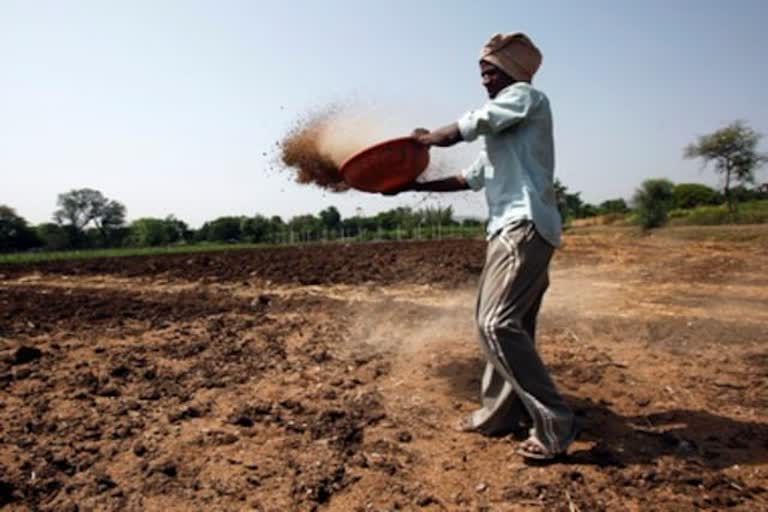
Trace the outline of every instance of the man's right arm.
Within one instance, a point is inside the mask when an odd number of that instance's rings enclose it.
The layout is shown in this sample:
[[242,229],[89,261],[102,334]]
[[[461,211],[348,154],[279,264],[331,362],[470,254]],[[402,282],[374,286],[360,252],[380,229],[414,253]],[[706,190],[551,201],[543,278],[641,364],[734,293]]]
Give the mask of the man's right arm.
[[451,192],[469,190],[470,186],[460,174],[452,177],[424,182],[419,182],[415,181],[395,190],[383,192],[384,195],[394,196],[400,193],[417,191],[422,192]]
[[470,188],[463,176],[459,175],[442,179],[424,182],[414,182],[410,184],[409,190],[415,191],[434,192],[450,192],[466,190]]

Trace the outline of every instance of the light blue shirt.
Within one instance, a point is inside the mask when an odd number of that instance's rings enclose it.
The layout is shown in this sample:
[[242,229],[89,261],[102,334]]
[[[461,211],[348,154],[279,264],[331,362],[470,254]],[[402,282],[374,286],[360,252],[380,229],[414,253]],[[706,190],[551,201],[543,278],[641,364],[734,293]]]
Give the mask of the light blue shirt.
[[463,171],[462,175],[472,190],[485,189],[489,212],[489,220],[487,230],[489,238],[493,236],[507,224],[526,219],[532,221],[538,232],[545,240],[555,247],[560,246],[561,218],[557,207],[554,189],[554,147],[551,112],[548,99],[544,94],[527,83],[519,82],[506,87],[480,109],[468,112],[458,122],[459,129],[464,140],[470,142],[480,136],[484,137],[485,146],[472,166]]

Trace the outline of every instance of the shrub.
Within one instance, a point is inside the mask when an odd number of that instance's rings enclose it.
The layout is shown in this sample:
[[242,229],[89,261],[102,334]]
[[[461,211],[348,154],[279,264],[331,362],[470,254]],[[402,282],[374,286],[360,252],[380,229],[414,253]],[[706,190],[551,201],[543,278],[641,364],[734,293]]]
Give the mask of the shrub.
[[128,239],[128,245],[141,247],[167,245],[170,241],[165,221],[155,218],[141,218],[132,222],[129,227],[130,233]]
[[673,199],[673,192],[674,186],[672,182],[666,179],[650,179],[643,182],[640,188],[636,190],[633,199],[639,223],[645,228],[652,228],[661,226],[667,221],[667,214],[672,205]]

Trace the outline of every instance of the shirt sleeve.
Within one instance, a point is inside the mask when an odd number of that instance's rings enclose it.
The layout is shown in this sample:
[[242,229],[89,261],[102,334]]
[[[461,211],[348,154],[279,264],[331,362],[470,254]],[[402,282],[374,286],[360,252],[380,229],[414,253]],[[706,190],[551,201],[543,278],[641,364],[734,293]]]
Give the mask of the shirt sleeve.
[[469,142],[475,140],[479,135],[496,134],[513,125],[518,123],[527,117],[532,108],[533,101],[531,90],[527,88],[513,86],[499,93],[497,97],[490,100],[479,109],[468,112],[459,119],[458,125],[463,139]]
[[470,167],[462,171],[462,176],[467,184],[471,189],[476,191],[482,189],[485,184],[485,168],[487,159],[485,151],[481,151],[478,157]]

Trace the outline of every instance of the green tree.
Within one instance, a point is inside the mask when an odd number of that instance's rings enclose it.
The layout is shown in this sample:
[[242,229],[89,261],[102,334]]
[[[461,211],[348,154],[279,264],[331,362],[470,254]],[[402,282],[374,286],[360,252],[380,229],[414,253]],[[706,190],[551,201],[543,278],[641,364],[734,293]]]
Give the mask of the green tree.
[[270,240],[277,241],[279,236],[286,231],[286,224],[283,219],[279,216],[275,215],[275,216],[270,217],[269,221],[270,231]]
[[0,205],[0,252],[24,250],[41,245],[41,242],[32,228],[29,227],[26,220],[20,216],[16,214],[15,210],[7,206]]
[[733,181],[745,184],[754,182],[754,171],[768,161],[768,155],[758,152],[757,147],[762,135],[754,130],[742,121],[735,121],[725,127],[710,134],[698,137],[696,142],[689,144],[684,150],[684,158],[702,158],[705,167],[712,163],[716,172],[723,176],[724,184],[723,191],[730,212],[735,211],[735,202],[731,192],[731,186]]
[[323,224],[320,218],[310,214],[294,216],[288,223],[289,230],[294,233],[295,236],[302,238],[316,238],[323,229]]
[[644,181],[639,189],[637,189],[633,197],[634,206],[637,211],[641,225],[645,228],[652,228],[661,226],[667,221],[667,214],[673,203],[674,196],[673,192],[674,184],[670,181],[666,179],[649,179]]
[[337,209],[333,206],[329,206],[329,207],[319,212],[319,217],[322,224],[326,229],[330,230],[334,230],[338,229],[341,223],[341,215]]
[[166,230],[169,243],[186,242],[192,240],[192,231],[189,227],[188,224],[171,214],[167,216],[163,221]]
[[673,196],[674,194],[673,204],[675,208],[688,209],[706,205],[714,205],[722,202],[720,194],[715,190],[705,185],[696,183],[682,183],[674,185]]
[[167,220],[155,218],[141,218],[135,220],[130,224],[128,242],[130,245],[142,247],[167,245],[177,239],[177,232]]
[[204,240],[215,242],[235,242],[241,240],[241,226],[243,217],[228,216],[224,216],[205,223],[201,230],[204,236]]
[[251,243],[259,243],[267,241],[273,232],[271,221],[265,217],[258,214],[250,218],[243,218],[241,225],[241,233],[244,240]]
[[91,223],[98,230],[105,242],[109,239],[109,231],[124,224],[125,213],[126,209],[121,203],[107,198],[100,191],[86,188],[69,191],[59,195],[57,199],[58,208],[53,215],[55,221],[61,225],[70,226],[78,235],[82,236],[85,228]]

